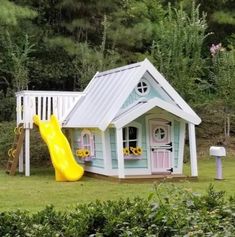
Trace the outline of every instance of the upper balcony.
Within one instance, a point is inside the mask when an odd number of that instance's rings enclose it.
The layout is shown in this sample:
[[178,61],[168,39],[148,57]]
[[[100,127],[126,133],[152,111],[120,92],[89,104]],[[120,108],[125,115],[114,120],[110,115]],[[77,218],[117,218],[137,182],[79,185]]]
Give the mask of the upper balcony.
[[16,103],[17,125],[22,122],[25,128],[33,128],[33,115],[39,115],[40,119],[44,121],[49,119],[51,114],[56,115],[58,119],[61,123],[71,110],[78,101],[81,98],[85,95],[83,92],[61,91],[32,91],[29,90],[25,91],[21,91],[16,93],[17,105]]

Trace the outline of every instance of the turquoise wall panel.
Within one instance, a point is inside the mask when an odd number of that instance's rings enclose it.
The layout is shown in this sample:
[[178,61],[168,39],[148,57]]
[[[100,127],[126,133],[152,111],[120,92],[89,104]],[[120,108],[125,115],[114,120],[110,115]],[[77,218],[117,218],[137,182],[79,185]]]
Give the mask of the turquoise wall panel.
[[[135,88],[124,103],[122,107],[122,109],[124,109],[135,102],[136,101],[140,99],[141,98],[143,98],[143,96],[138,95],[135,90]],[[162,97],[156,89],[151,86],[153,85],[150,85],[151,89],[150,87],[150,91],[146,96],[145,94],[144,98],[148,99],[157,98],[155,97],[163,99]]]
[[[102,139],[100,130],[96,129],[89,129],[94,136],[95,150],[95,155],[91,162],[85,162],[85,165],[91,167],[105,168],[104,167],[103,152],[102,143]],[[71,141],[72,139],[72,150],[75,157],[78,162],[80,162],[82,161],[78,158],[77,158],[75,154],[77,149],[79,148],[79,142],[81,134],[81,133],[83,129],[79,128],[78,129],[74,129],[72,133],[73,135]]]

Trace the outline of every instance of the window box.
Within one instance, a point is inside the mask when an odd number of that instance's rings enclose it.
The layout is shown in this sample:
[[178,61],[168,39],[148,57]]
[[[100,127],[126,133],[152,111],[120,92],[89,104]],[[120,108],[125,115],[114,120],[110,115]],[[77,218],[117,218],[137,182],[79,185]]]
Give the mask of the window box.
[[142,159],[142,156],[140,155],[138,156],[132,154],[124,156],[124,160],[138,160]]
[[88,156],[90,157],[83,157],[85,158],[80,157],[78,158],[80,163],[84,163],[83,164],[85,163],[92,162],[93,158],[94,157]]
[[83,160],[85,162],[91,162],[93,159],[93,157],[89,156],[90,157],[81,158],[81,160]]

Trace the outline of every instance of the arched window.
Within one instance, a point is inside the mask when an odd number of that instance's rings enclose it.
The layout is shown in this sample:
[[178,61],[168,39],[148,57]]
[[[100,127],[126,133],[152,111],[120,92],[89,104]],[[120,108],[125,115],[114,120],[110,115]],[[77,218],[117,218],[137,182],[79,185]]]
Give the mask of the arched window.
[[91,130],[85,129],[83,131],[82,129],[81,136],[81,148],[86,149],[90,151],[91,156],[94,156],[94,138],[91,132],[89,131]]

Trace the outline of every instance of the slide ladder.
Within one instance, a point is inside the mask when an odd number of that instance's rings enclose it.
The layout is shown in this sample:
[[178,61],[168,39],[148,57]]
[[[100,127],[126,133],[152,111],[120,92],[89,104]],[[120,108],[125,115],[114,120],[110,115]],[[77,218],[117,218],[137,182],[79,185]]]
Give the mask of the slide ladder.
[[8,151],[8,158],[6,170],[6,173],[10,175],[15,175],[17,167],[19,160],[20,153],[22,148],[25,134],[24,128],[22,123],[20,123],[14,130],[15,135],[14,140],[14,141],[11,148]]
[[84,174],[84,170],[82,166],[77,163],[71,150],[70,145],[67,139],[61,130],[59,122],[55,115],[51,115],[50,120],[48,121],[41,121],[38,115],[33,116],[34,123],[39,127],[40,134],[47,145],[49,150],[50,155],[55,171],[55,177],[56,181],[76,181],[80,179]]

